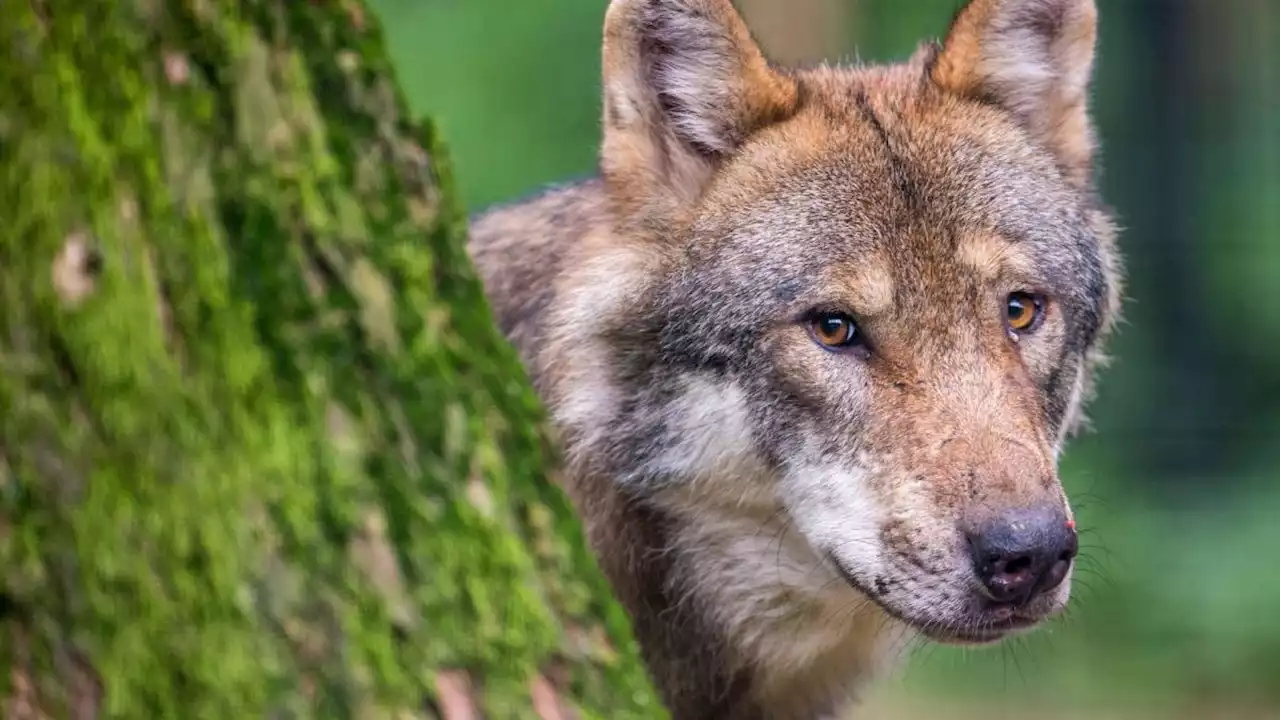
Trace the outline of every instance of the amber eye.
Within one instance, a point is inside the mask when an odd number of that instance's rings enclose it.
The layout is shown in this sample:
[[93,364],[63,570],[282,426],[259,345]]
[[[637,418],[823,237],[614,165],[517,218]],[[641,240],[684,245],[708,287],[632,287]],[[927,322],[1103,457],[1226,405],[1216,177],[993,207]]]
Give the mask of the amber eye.
[[1008,297],[1006,311],[1006,321],[1010,330],[1016,333],[1026,333],[1035,329],[1040,322],[1044,306],[1044,300],[1041,296],[1023,292],[1015,292]]
[[810,333],[816,342],[825,348],[832,350],[842,350],[861,345],[862,339],[855,323],[849,315],[842,313],[823,312],[815,314],[809,322]]

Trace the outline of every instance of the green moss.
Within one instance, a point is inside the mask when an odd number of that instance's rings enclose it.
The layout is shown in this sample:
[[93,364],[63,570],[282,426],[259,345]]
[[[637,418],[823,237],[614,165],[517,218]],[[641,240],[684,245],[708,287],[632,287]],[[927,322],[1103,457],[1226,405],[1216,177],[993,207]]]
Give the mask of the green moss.
[[[62,717],[74,703],[98,702],[104,717],[421,716],[433,696],[435,671],[460,668],[474,674],[488,718],[529,717],[528,687],[537,672],[553,675],[584,717],[661,717],[626,623],[584,544],[571,507],[545,476],[550,460],[538,405],[511,350],[497,332],[462,245],[465,230],[446,156],[431,127],[408,119],[373,18],[355,2],[137,2],[0,4],[0,57],[0,202],[8,230],[0,240],[0,633],[1,697],[22,698],[29,679],[43,708]],[[80,264],[68,246],[96,258]]]

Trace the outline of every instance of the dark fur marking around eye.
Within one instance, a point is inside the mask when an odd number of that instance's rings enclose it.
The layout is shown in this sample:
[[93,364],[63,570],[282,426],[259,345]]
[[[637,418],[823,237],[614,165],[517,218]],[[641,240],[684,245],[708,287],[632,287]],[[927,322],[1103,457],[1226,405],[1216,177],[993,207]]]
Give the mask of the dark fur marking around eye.
[[1053,370],[1045,383],[1043,391],[1046,402],[1046,413],[1053,428],[1057,429],[1064,420],[1069,406],[1072,389],[1063,385],[1063,374],[1067,371],[1076,369],[1078,365],[1078,358],[1073,357],[1074,353],[1070,346],[1065,346],[1056,359]]

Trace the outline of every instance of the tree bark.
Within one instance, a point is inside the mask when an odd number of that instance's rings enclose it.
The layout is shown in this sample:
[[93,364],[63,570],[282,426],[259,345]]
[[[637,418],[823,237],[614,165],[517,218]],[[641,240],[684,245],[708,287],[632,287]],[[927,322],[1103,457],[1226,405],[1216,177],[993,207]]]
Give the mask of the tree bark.
[[457,718],[662,717],[622,614],[582,540],[577,518],[547,475],[551,460],[538,406],[511,349],[497,331],[463,248],[464,225],[443,151],[430,125],[409,119],[373,17],[358,0],[17,0],[0,3],[0,444],[0,714],[7,718]]

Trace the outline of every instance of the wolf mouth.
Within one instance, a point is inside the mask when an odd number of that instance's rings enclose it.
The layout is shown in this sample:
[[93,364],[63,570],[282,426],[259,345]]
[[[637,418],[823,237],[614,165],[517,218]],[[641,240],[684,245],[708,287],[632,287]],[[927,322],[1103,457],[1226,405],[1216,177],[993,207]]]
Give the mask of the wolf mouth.
[[1017,632],[1029,629],[1039,624],[1040,620],[1031,617],[1013,616],[1009,620],[993,622],[994,621],[976,619],[972,622],[960,625],[912,624],[929,638],[941,643],[960,645],[984,645],[998,642]]
[[870,599],[891,617],[911,627],[930,639],[944,644],[965,645],[983,645],[999,642],[1014,633],[1030,629],[1041,623],[1041,618],[1021,613],[1012,607],[1001,605],[995,607],[990,615],[974,613],[960,620],[941,621],[908,616],[884,600],[881,593],[875,592],[864,583],[829,551],[824,556],[850,586]]

